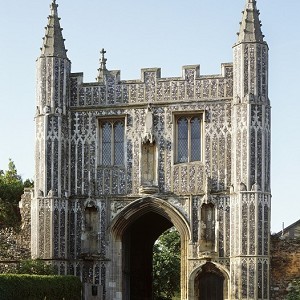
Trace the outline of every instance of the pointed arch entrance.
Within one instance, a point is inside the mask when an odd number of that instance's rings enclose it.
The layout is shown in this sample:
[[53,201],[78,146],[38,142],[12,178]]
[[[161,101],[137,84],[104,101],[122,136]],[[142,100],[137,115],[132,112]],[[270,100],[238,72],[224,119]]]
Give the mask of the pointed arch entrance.
[[111,230],[115,245],[120,253],[119,260],[114,263],[120,267],[116,271],[118,280],[117,287],[122,295],[122,299],[127,300],[152,300],[152,267],[153,245],[157,238],[167,229],[175,226],[181,237],[181,286],[182,296],[186,295],[187,286],[186,288],[187,243],[190,238],[190,233],[188,225],[183,215],[174,207],[167,202],[161,199],[149,197],[134,201],[118,214],[112,223]]
[[190,298],[194,300],[224,300],[228,299],[228,285],[229,277],[227,273],[222,269],[218,266],[210,262],[206,262],[206,263],[193,272],[190,279],[191,286],[190,287]]

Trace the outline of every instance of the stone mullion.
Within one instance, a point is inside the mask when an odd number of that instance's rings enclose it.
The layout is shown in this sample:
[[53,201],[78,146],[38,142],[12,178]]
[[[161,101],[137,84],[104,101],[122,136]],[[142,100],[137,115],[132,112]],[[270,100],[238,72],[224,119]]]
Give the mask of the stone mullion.
[[51,74],[51,83],[49,89],[50,87],[49,94],[51,106],[51,112],[54,113],[55,111],[55,92],[54,94],[55,88],[55,79],[56,81],[55,74],[55,58],[53,57],[49,58],[48,58],[51,62],[51,70],[48,70],[48,73]]
[[74,194],[77,194],[78,177],[78,167],[76,162],[78,162],[78,139],[76,140],[74,140],[75,148],[75,153],[73,154],[75,157],[74,175],[75,184],[74,185]]
[[64,211],[64,219],[62,220],[64,224],[64,230],[62,233],[62,234],[64,237],[64,247],[61,247],[62,251],[63,249],[63,254],[61,255],[63,259],[67,258],[68,252],[68,247],[69,243],[68,238],[68,212],[69,214],[68,209],[67,200],[65,199],[61,199],[62,203],[64,204],[62,208]]
[[262,174],[260,187],[263,192],[266,191],[266,185],[265,187],[266,177],[266,166],[265,162],[266,160],[265,154],[266,154],[265,150],[266,132],[265,126],[266,122],[266,114],[265,105],[262,105],[262,126],[261,130],[262,136],[261,144],[262,142],[261,149],[261,155],[262,159],[261,163],[262,167]]
[[[265,155],[267,158],[266,174],[265,174],[267,181],[268,186],[267,186],[265,191],[270,191],[270,167],[271,159],[270,155],[269,150],[271,146],[271,137],[270,128],[269,128],[267,129],[266,130],[266,137],[267,135],[266,142],[267,144],[266,149],[267,153],[265,153]],[[270,125],[270,119],[269,120],[268,119]],[[270,114],[269,117],[270,118]]]
[[63,223],[63,230],[60,226],[61,233],[60,231],[60,237],[64,239],[64,244],[60,245],[60,252],[61,250],[60,257],[62,258],[66,258],[67,256],[68,250],[67,252],[68,246],[68,240],[67,236],[68,230],[68,209],[67,200],[65,199],[61,199],[61,209],[60,214],[64,213],[63,218],[60,215],[60,223]]
[[[62,165],[62,145],[63,141],[62,132],[62,120],[61,116],[59,116],[57,117],[58,125],[58,129],[57,127],[58,135],[58,151],[57,155],[55,155],[56,160],[57,158],[57,165],[58,167],[57,174],[56,174],[58,179],[57,182],[58,186],[57,187],[57,196],[60,198],[62,195],[62,186],[61,186],[63,182]],[[54,171],[56,171],[55,169]]]
[[45,222],[44,215],[45,211],[44,206],[45,199],[43,198],[39,198],[38,201],[37,208],[38,228],[38,232],[37,237],[38,235],[37,248],[37,258],[42,258],[44,257],[45,249],[44,234]]
[[251,146],[251,105],[247,104],[247,110],[246,127],[248,128],[247,133],[247,142],[246,149],[244,149],[246,153],[246,162],[247,168],[246,172],[247,176],[247,180],[245,183],[249,191],[251,188],[251,149],[252,151]]
[[250,208],[251,204],[249,200],[249,196],[247,200],[247,253],[244,254],[249,255],[251,253],[250,248],[250,243],[254,242],[252,240],[251,242],[250,234],[251,228],[250,215],[251,211]]
[[[50,98],[49,95],[49,60],[52,58],[45,58],[46,64],[45,69],[46,67],[45,76],[45,104],[46,106],[50,106],[49,99]],[[51,70],[50,73],[51,75]]]
[[[62,231],[61,226],[61,215],[62,205],[61,200],[57,200],[58,204],[57,203],[58,213],[58,227],[59,225],[58,233],[58,237],[53,236],[53,240],[57,238],[58,238],[58,257],[61,258],[62,258],[61,251],[61,229]],[[52,225],[55,226],[55,224]],[[55,230],[52,231],[55,232]],[[55,210],[55,207],[54,208]]]
[[[238,124],[234,123],[232,129],[233,129],[232,142],[232,171],[231,169],[232,175],[232,180],[234,185],[234,189],[238,188],[237,187],[237,174],[236,170],[237,154],[237,139],[235,138],[234,140],[234,136],[236,137],[237,135],[237,125]],[[234,105],[233,108],[233,115],[232,120],[236,119],[236,117],[237,105]]]
[[85,157],[84,152],[85,146],[84,139],[82,142],[81,155],[82,159],[81,166],[81,171],[80,169],[81,175],[81,194],[84,195],[84,169]]
[[224,151],[225,149],[224,158],[224,165],[225,169],[224,174],[225,175],[224,180],[224,188],[225,190],[230,183],[232,183],[228,180],[230,173],[229,171],[228,173],[228,169],[229,169],[227,157],[229,156],[228,149],[228,137],[229,133],[227,131],[226,134],[224,136],[225,142],[225,146]]
[[255,153],[255,164],[254,162],[255,168],[255,173],[253,174],[250,173],[250,178],[252,174],[254,179],[252,183],[251,180],[251,178],[249,184],[249,189],[251,189],[251,186],[256,183],[257,184],[261,184],[258,181],[258,172],[257,167],[259,162],[258,161],[258,150],[257,152],[258,146],[258,132],[259,128],[258,125],[254,125],[249,127],[254,129],[254,133],[255,137],[254,139],[255,141],[254,148],[251,148],[251,144],[249,149],[251,153],[253,150]]
[[197,238],[198,244],[200,240],[201,242],[201,233],[202,229],[201,222],[202,222],[201,215],[201,210],[203,202],[203,198],[200,198],[200,196],[197,200],[197,222],[198,226],[197,231]]
[[238,229],[237,231],[237,235],[236,237],[238,242],[237,243],[237,256],[241,256],[242,254],[242,244],[243,240],[242,237],[243,233],[242,218],[242,214],[243,198],[243,194],[240,193],[238,196],[238,208],[237,219],[237,223],[236,225]]
[[67,184],[68,197],[72,192],[72,187],[71,183],[72,173],[72,155],[74,155],[74,153],[72,153],[72,143],[74,143],[74,141],[72,141],[72,129],[71,125],[72,125],[71,115],[70,112],[67,116],[68,120],[67,121],[69,126],[68,126],[67,130],[69,139],[68,140],[68,149],[67,147],[68,155],[68,174],[66,174],[68,177],[68,186]]
[[[229,200],[227,196],[224,199],[224,222],[223,226],[224,242],[224,257],[228,257],[230,254],[230,235],[229,231],[230,227],[230,212],[231,211],[227,212],[227,209],[230,210],[230,207],[228,202]],[[228,217],[226,216],[229,215]]]
[[36,127],[38,128],[37,131],[42,131],[42,137],[41,137],[36,140],[36,144],[38,148],[35,154],[36,158],[38,155],[38,160],[36,160],[36,164],[35,171],[36,169],[35,188],[36,193],[38,196],[39,191],[46,192],[46,153],[46,138],[47,126],[46,127],[48,117],[47,115],[44,117],[37,117],[37,122]]
[[51,150],[47,148],[48,133],[49,121],[49,115],[45,115],[44,126],[44,143],[43,147],[44,151],[44,155],[43,160],[44,158],[43,164],[44,168],[43,181],[41,188],[41,189],[45,196],[46,195],[48,190],[48,182],[47,178],[48,160],[47,162],[48,151]]
[[54,191],[54,161],[56,156],[54,152],[55,144],[54,146],[55,141],[55,137],[51,138],[49,136],[49,138],[51,141],[51,150],[50,148],[51,156],[51,177],[50,179],[51,187],[48,188],[47,192],[48,194],[50,190]]
[[[58,67],[57,73],[55,73],[54,73],[54,77],[55,76],[53,81],[55,85],[55,81],[57,81],[57,87],[55,87],[54,88],[54,92],[56,88],[57,88],[57,100],[56,98],[57,107],[55,108],[60,108],[62,111],[63,107],[61,91],[61,59],[59,58],[55,58],[57,59],[57,63]],[[54,71],[55,72],[55,67],[53,69]],[[55,93],[54,94],[55,96]]]
[[[52,198],[50,199],[49,200],[49,212],[48,210],[49,216],[50,226],[48,240],[49,253],[49,257],[47,258],[53,258],[54,256],[54,219],[54,199]],[[47,237],[45,237],[45,244],[46,246],[46,241]]]
[[78,250],[77,245],[78,240],[77,237],[77,232],[79,229],[77,226],[78,210],[78,200],[75,200],[74,207],[74,258],[77,259],[80,253],[78,253],[77,248]]
[[[255,215],[255,240],[253,241],[255,244],[255,251],[254,255],[257,257],[259,255],[258,246],[259,248],[259,244],[258,237],[259,239],[258,233],[258,229],[257,227],[259,223],[259,218],[258,220],[259,214],[259,195],[258,193],[254,193],[254,197]],[[263,239],[263,230],[262,232],[262,241]],[[263,217],[263,214],[262,215]]]
[[249,44],[248,53],[248,67],[249,67],[248,71],[249,77],[249,94],[252,93],[253,95],[257,95],[257,64],[255,63],[257,59],[256,50],[256,45],[252,45],[254,44],[250,45]]
[[79,171],[81,180],[80,185],[80,189],[79,189],[81,193],[81,195],[84,195],[84,179],[83,181],[84,175],[84,142],[81,138],[81,149],[78,150],[81,152],[81,165]]
[[228,185],[227,181],[228,177],[228,170],[227,161],[228,151],[227,146],[228,148],[227,143],[227,139],[228,133],[227,131],[224,135],[224,152],[225,152],[223,156],[224,162],[224,189],[226,189]]
[[217,186],[217,190],[220,190],[220,184],[221,180],[220,173],[220,160],[221,162],[220,153],[220,133],[217,132],[216,137],[216,160],[217,168],[216,172]]
[[68,106],[67,99],[67,89],[68,91],[67,82],[67,72],[69,72],[69,64],[68,62],[64,60],[64,65],[63,82],[65,83],[63,87],[62,93],[64,93],[60,96],[62,96],[62,105],[63,113],[64,115],[68,112],[66,110]]

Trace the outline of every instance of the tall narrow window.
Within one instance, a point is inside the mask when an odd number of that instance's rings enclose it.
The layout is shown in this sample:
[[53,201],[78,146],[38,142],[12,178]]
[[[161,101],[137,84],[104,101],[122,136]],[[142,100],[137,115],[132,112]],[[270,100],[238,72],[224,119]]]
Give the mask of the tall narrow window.
[[177,143],[178,147],[177,154],[177,158],[178,162],[187,162],[188,160],[188,119],[184,117],[180,117],[177,122],[178,128],[178,141]]
[[111,161],[112,143],[111,139],[112,133],[112,124],[109,122],[105,122],[102,126],[102,164],[105,165],[111,165]]
[[192,118],[190,123],[191,129],[191,161],[199,161],[201,158],[201,149],[200,151],[201,144],[200,140],[201,136],[200,132],[201,128],[200,123],[200,118],[196,117],[195,117],[193,118]]
[[114,164],[117,165],[123,165],[124,163],[124,126],[123,122],[119,121],[115,123],[114,129]]
[[100,121],[100,164],[107,166],[117,166],[124,165],[124,120],[117,120],[111,119],[113,120],[106,120]]
[[201,161],[201,117],[198,115],[194,116],[182,116],[177,118],[176,123],[176,162],[179,163],[189,162],[196,161]]

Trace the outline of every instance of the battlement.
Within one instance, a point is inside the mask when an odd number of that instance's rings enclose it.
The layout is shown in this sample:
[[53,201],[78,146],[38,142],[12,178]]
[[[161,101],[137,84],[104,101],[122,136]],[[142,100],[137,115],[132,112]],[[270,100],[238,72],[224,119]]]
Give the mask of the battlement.
[[221,65],[221,74],[213,75],[200,75],[200,65],[190,65],[182,67],[182,76],[165,78],[161,77],[161,68],[146,68],[141,70],[141,78],[136,80],[120,80],[120,71],[107,71],[103,80],[99,82],[83,83],[83,73],[75,73],[71,74],[71,107],[110,105],[126,103],[126,104],[143,103],[182,102],[214,100],[233,98],[233,64],[226,63]]

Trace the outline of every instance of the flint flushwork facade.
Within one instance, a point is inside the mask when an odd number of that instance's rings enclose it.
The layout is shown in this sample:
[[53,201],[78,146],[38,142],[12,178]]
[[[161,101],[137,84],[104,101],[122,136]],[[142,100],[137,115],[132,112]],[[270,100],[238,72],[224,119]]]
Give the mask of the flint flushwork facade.
[[[73,274],[81,277],[85,285],[85,299],[152,299],[151,276],[151,247],[142,248],[152,244],[165,229],[175,226],[181,237],[181,299],[232,299],[269,299],[270,189],[270,105],[268,95],[268,48],[260,28],[259,13],[254,0],[247,0],[236,44],[233,47],[233,63],[221,65],[221,75],[201,75],[198,65],[183,66],[181,77],[162,78],[158,68],[142,69],[140,80],[121,80],[120,71],[107,70],[104,49],[96,82],[84,83],[82,73],[71,73],[71,61],[67,57],[57,12],[57,3],[53,1],[40,56],[37,60],[37,83],[35,193],[32,203],[32,255],[46,260],[53,260],[61,274]],[[210,287],[218,292],[213,296]]]

